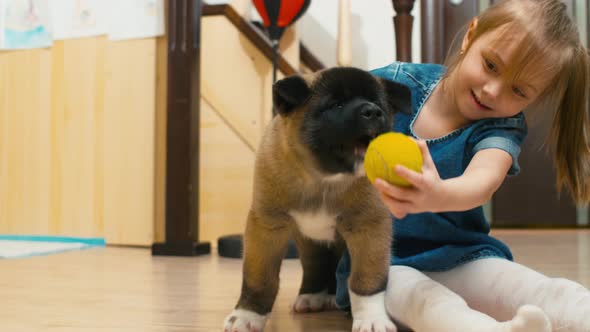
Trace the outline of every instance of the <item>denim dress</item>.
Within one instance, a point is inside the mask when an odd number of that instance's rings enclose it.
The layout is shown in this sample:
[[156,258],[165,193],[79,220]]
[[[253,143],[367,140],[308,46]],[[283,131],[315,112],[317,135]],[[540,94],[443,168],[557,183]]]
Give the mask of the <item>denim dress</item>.
[[[470,210],[439,213],[427,213],[410,214],[400,220],[392,216],[392,228],[394,232],[391,265],[403,265],[412,267],[422,271],[444,271],[474,260],[487,257],[497,257],[512,260],[512,254],[505,244],[489,235],[490,227],[484,216],[482,206]],[[428,147],[441,179],[448,179],[462,175],[476,152],[489,148],[503,149],[512,156],[513,163],[509,171],[509,175],[516,175],[519,171],[518,158],[521,144],[527,133],[526,123],[523,113],[509,118],[492,118],[475,121],[442,137],[426,140]],[[395,115],[393,131],[398,132],[417,138],[412,127],[423,105],[439,82],[446,71],[445,67],[433,64],[395,63],[375,70],[371,73],[382,78],[401,83],[409,87],[412,93],[412,114],[399,113]],[[347,282],[350,272],[350,256],[346,251],[337,266],[336,277],[337,281],[336,300],[338,307],[346,311],[350,306]]]

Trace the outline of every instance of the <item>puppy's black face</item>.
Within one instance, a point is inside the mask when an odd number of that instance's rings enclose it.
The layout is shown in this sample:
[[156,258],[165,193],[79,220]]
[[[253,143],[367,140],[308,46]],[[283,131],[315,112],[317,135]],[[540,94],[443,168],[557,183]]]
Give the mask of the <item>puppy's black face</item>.
[[410,112],[410,92],[407,87],[394,82],[383,80],[359,69],[338,67],[319,72],[310,85],[301,78],[294,76],[275,83],[274,92],[275,106],[280,114],[287,117],[295,110],[305,113],[299,126],[300,142],[311,151],[322,171],[329,174],[346,173],[355,173],[361,165],[369,142],[378,135],[392,129],[394,113],[398,111]]

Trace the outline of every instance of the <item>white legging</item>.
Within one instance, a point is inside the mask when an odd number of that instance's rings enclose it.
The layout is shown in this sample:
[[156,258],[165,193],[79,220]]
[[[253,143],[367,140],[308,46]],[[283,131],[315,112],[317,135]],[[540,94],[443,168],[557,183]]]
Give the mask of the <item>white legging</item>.
[[582,286],[570,280],[550,278],[519,264],[504,259],[489,258],[474,261],[445,272],[430,272],[424,273],[412,268],[403,266],[391,266],[386,297],[386,306],[389,313],[396,321],[408,326],[417,332],[484,332],[488,331],[575,332],[590,332],[590,292]]

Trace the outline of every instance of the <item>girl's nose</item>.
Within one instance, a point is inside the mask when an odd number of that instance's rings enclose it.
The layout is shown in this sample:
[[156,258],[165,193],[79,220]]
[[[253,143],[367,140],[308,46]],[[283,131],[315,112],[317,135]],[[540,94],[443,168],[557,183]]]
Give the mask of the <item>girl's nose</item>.
[[484,85],[482,89],[483,94],[491,98],[497,98],[500,94],[502,90],[503,86],[502,80],[498,79],[489,79]]

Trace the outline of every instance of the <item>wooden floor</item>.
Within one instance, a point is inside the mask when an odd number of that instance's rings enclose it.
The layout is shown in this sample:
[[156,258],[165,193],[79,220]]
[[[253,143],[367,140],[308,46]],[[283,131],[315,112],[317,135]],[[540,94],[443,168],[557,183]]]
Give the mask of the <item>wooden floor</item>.
[[[241,260],[219,258],[216,254],[193,258],[152,257],[148,249],[108,247],[32,258],[0,261],[0,331],[20,332],[47,331],[87,332],[94,331],[139,331],[143,332],[156,331],[168,332],[183,331],[220,331],[223,318],[233,307],[238,297],[241,279]],[[575,280],[586,286],[590,287],[590,231],[495,231],[495,235],[511,246],[517,260],[549,275],[565,277]],[[351,322],[344,313],[337,312],[317,314],[294,315],[289,312],[289,307],[296,294],[301,273],[298,260],[286,260],[283,266],[281,288],[274,310],[265,331],[311,332],[316,331],[350,331]]]

